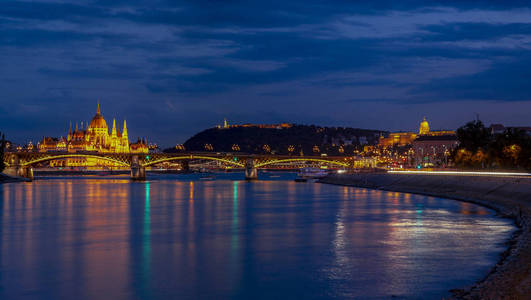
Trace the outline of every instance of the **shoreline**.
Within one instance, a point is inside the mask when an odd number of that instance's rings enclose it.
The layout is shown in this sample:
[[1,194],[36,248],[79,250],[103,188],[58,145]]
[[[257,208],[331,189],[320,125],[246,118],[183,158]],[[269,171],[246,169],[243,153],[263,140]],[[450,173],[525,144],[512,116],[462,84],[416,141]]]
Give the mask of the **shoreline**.
[[456,287],[450,291],[455,299],[524,299],[531,294],[531,179],[525,178],[469,176],[427,175],[420,174],[408,175],[383,173],[379,174],[372,174],[352,174],[332,175],[317,181],[322,183],[424,195],[455,200],[477,204],[494,210],[502,217],[513,219],[517,229],[505,243],[509,247],[501,253],[498,262],[483,277],[470,287]]
[[32,180],[20,177],[16,177],[4,174],[5,173],[0,173],[0,184],[6,183],[17,182],[28,182]]

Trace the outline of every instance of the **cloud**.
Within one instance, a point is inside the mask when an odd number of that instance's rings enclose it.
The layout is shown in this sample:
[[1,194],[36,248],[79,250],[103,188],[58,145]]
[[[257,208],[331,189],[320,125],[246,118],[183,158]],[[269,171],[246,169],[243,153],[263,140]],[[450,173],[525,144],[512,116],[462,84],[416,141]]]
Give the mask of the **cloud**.
[[[163,143],[175,143],[172,134],[183,137],[213,123],[213,119],[231,115],[238,120],[271,122],[291,118],[298,122],[337,123],[388,129],[399,121],[371,125],[369,116],[376,117],[372,110],[381,109],[382,114],[392,114],[393,109],[414,118],[431,107],[457,102],[478,103],[528,101],[531,60],[528,53],[531,43],[531,12],[526,1],[429,1],[335,1],[333,5],[322,1],[136,1],[82,1],[42,0],[38,1],[5,1],[0,8],[0,88],[4,93],[0,105],[12,107],[12,114],[0,120],[0,127],[22,133],[17,127],[28,117],[48,131],[72,119],[90,119],[96,98],[106,99],[106,111],[131,119],[131,128],[140,135],[149,135]],[[150,126],[164,127],[164,133],[153,132]],[[505,111],[501,118],[510,119],[509,113]]]
[[495,10],[483,10],[479,9],[463,10],[447,7],[435,7],[427,10],[399,11],[393,11],[379,15],[374,16],[362,15],[348,15],[332,23],[336,36],[356,39],[361,38],[381,38],[400,37],[418,35],[429,35],[428,26],[439,25],[451,26],[451,24],[461,23],[474,23],[495,25],[518,24],[531,24],[531,9]]
[[493,101],[509,102],[518,101],[531,101],[531,88],[528,83],[531,77],[531,56],[528,54],[516,59],[512,58],[503,63],[496,64],[482,72],[479,72],[475,74],[458,76],[431,81],[427,84],[417,87],[413,93],[428,93],[440,100],[460,100]]

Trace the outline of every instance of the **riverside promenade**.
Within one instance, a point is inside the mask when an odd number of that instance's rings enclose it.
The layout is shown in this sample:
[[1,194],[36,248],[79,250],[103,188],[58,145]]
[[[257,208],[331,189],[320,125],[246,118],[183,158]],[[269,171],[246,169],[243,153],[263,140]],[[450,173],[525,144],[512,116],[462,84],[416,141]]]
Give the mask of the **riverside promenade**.
[[502,216],[513,218],[519,229],[510,241],[507,249],[501,256],[498,262],[484,278],[471,287],[457,287],[452,292],[455,298],[460,299],[530,299],[531,291],[531,178],[515,176],[495,176],[418,174],[364,173],[358,174],[343,174],[331,175],[319,181],[324,183],[426,195],[459,200],[478,204],[494,209]]

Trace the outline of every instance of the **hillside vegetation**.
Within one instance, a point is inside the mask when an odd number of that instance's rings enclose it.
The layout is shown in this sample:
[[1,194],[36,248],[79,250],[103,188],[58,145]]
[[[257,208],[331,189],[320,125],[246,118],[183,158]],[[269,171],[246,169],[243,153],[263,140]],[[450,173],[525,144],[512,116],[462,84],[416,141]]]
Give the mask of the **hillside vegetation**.
[[184,143],[184,151],[173,148],[165,150],[167,152],[190,151],[235,152],[235,151],[256,154],[265,154],[269,153],[285,155],[291,154],[296,155],[320,155],[324,153],[328,155],[352,155],[355,149],[362,150],[364,145],[373,145],[377,143],[379,136],[385,132],[374,130],[338,127],[321,127],[310,125],[293,125],[292,127],[286,128],[235,127],[225,128],[211,128],[198,133]]

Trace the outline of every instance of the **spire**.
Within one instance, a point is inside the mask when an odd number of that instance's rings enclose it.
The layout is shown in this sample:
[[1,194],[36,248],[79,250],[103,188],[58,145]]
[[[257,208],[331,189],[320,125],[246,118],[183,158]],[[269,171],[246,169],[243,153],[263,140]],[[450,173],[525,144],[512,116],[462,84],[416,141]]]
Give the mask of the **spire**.
[[126,124],[126,120],[124,120],[124,122],[122,134],[122,138],[128,141],[128,136]]
[[78,123],[76,121],[76,128],[75,130],[77,133],[78,129]]
[[97,104],[97,113],[98,115],[101,114],[100,109],[100,102],[98,99]]
[[114,118],[113,119],[113,123],[111,136],[114,137],[118,136],[117,135],[116,126],[116,122]]
[[69,130],[68,132],[67,139],[69,142],[72,138],[72,122],[70,122]]

